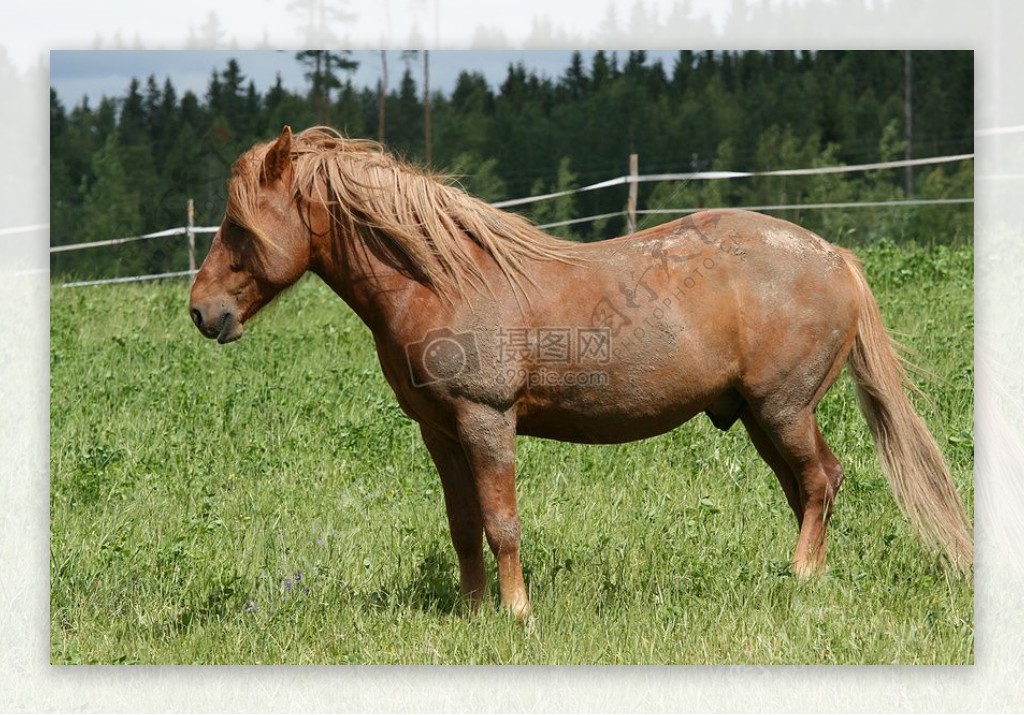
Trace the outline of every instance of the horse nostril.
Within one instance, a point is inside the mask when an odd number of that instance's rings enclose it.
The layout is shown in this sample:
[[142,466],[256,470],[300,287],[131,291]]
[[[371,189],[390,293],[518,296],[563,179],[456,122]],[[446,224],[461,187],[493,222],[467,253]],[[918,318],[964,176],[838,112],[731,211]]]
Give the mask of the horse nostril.
[[203,324],[202,313],[198,309],[194,308],[191,311],[191,316],[193,321],[197,328],[201,329]]

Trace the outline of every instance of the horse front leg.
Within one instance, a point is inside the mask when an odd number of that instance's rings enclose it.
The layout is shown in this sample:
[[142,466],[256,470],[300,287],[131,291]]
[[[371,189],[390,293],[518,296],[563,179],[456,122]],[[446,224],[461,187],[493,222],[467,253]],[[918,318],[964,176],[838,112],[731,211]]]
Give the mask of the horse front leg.
[[469,607],[476,610],[486,595],[487,586],[482,544],[483,525],[475,483],[462,445],[439,432],[421,424],[421,434],[441,478],[451,538],[459,560],[461,593]]
[[462,412],[458,419],[458,433],[476,488],[484,532],[498,565],[501,605],[519,619],[524,620],[530,615],[530,605],[522,573],[519,550],[521,527],[518,513],[515,486],[515,421],[511,413],[475,406]]

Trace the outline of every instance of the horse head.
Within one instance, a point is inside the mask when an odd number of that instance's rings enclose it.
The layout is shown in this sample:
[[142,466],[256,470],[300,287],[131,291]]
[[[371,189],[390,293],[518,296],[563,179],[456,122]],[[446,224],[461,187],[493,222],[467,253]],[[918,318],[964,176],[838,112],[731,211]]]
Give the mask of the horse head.
[[300,219],[295,200],[291,128],[286,126],[275,142],[255,147],[236,160],[229,183],[229,197],[224,219],[200,268],[191,291],[190,310],[193,321],[202,334],[223,344],[242,337],[244,323],[283,290],[297,281],[309,267],[311,252],[309,228]]

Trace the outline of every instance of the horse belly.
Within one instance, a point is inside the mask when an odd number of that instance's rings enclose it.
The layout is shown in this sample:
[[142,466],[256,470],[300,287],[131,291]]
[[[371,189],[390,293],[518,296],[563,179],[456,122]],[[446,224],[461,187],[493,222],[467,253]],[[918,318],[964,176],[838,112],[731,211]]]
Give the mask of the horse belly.
[[520,434],[564,441],[597,444],[621,443],[655,436],[671,430],[705,410],[728,387],[721,385],[699,387],[692,382],[657,373],[642,377],[594,371],[591,383],[584,386],[534,388],[519,403],[518,430]]
[[[605,352],[583,350],[583,327],[575,337],[580,340],[572,363],[560,368],[550,362],[536,361],[527,375],[517,375],[527,386],[519,408],[521,434],[588,443],[618,443],[651,437],[669,431],[703,411],[734,386],[741,362],[733,293],[726,279],[710,285],[692,301],[682,280],[675,286],[673,274],[648,276],[643,286],[646,292],[632,291],[627,299],[606,299],[615,292],[601,287],[602,281],[594,281],[599,297],[592,295],[583,303],[597,306],[590,319],[608,340]],[[549,323],[558,323],[558,316],[544,316]]]
[[561,441],[588,444],[615,444],[645,439],[670,431],[700,413],[702,409],[691,406],[654,415],[639,416],[622,413],[609,413],[603,416],[585,415],[566,410],[552,411],[521,418],[518,425],[518,434]]

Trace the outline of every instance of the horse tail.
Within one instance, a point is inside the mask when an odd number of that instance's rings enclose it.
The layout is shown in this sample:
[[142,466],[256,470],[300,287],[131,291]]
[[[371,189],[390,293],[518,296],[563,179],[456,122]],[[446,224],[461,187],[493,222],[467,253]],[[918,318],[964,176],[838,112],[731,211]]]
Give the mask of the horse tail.
[[883,469],[894,497],[913,525],[919,537],[929,548],[945,554],[959,571],[968,572],[973,561],[972,529],[940,449],[904,392],[904,387],[916,390],[907,375],[904,365],[884,327],[878,304],[868,285],[860,262],[851,252],[843,250],[842,254],[856,280],[860,296],[860,313],[856,335],[848,361],[856,386],[857,402],[868,423]]

